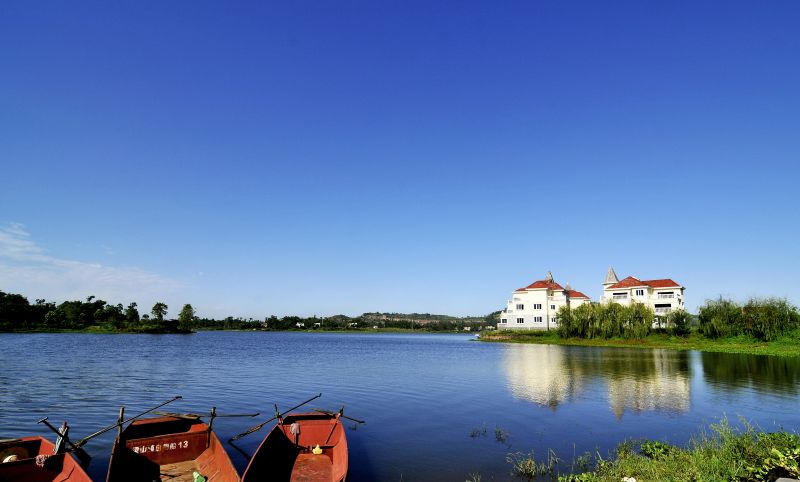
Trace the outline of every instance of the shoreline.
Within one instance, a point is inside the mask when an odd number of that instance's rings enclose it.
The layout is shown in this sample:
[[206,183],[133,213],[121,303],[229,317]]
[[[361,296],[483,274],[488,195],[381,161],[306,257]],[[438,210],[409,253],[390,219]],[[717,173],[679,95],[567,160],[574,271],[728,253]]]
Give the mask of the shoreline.
[[432,334],[465,335],[473,336],[481,332],[433,330],[394,328],[337,330],[325,329],[316,329],[270,330],[233,328],[229,329],[206,329],[200,328],[189,331],[159,332],[135,331],[123,331],[86,328],[86,329],[42,330],[28,330],[0,331],[0,334],[93,334],[116,335],[183,335],[204,332],[246,332],[283,333],[311,333],[368,334],[392,333],[399,334]]
[[481,332],[480,341],[494,343],[549,344],[553,345],[653,349],[690,350],[709,352],[755,355],[766,355],[786,357],[800,356],[800,340],[791,334],[783,336],[771,342],[758,341],[746,336],[741,336],[712,340],[694,333],[685,337],[681,337],[664,334],[652,334],[643,339],[606,339],[560,338],[556,332],[515,332],[509,333],[510,329],[497,332]]

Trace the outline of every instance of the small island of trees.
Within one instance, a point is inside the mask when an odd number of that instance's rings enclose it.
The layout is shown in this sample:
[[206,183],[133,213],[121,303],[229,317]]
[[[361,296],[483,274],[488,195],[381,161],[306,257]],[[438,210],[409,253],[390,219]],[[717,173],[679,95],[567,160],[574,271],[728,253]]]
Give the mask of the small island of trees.
[[167,318],[168,306],[162,302],[156,302],[148,313],[141,315],[136,302],[131,302],[125,307],[121,304],[111,304],[92,295],[83,300],[68,301],[58,304],[37,298],[34,303],[30,303],[27,298],[19,294],[11,294],[0,291],[0,331],[83,331],[149,333],[190,333],[197,319],[193,307],[189,304],[184,305],[176,320]]

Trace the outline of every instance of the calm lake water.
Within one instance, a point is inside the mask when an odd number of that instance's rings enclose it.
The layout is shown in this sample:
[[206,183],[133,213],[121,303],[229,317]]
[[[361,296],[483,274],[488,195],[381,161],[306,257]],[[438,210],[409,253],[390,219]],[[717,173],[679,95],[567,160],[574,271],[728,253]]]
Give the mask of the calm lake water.
[[[464,481],[471,473],[480,473],[484,480],[510,480],[507,453],[532,451],[543,457],[551,447],[564,459],[595,449],[604,453],[625,439],[648,437],[682,444],[702,427],[725,416],[735,423],[741,416],[765,430],[800,430],[800,359],[653,350],[480,343],[459,335],[341,334],[245,332],[208,332],[182,335],[0,334],[0,438],[49,433],[35,421],[47,415],[55,423],[68,419],[74,440],[115,422],[121,404],[131,416],[179,394],[185,398],[164,408],[174,411],[206,411],[215,405],[220,413],[263,412],[258,418],[219,418],[213,425],[223,441],[272,416],[274,402],[286,409],[322,391],[323,396],[307,407],[335,409],[345,405],[345,413],[368,422],[348,431],[351,481]],[[104,480],[115,431],[111,431],[85,446],[94,458],[89,472],[97,480]],[[268,427],[237,442],[241,449],[251,454],[267,431]],[[230,449],[233,461],[242,472],[248,460]],[[508,436],[498,442],[495,429]]]

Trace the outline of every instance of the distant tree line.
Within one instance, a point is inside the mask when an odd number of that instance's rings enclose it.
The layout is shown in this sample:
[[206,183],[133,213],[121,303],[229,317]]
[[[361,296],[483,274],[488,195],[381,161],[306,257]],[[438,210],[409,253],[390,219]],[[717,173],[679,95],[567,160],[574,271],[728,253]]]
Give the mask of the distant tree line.
[[325,330],[363,330],[386,329],[412,330],[433,332],[472,331],[477,331],[490,327],[494,328],[495,322],[488,317],[482,318],[471,317],[460,318],[444,315],[427,315],[421,318],[415,314],[394,314],[390,317],[375,318],[374,313],[366,313],[356,317],[351,317],[344,315],[337,315],[329,317],[309,317],[287,316],[280,318],[274,315],[264,320],[265,328],[271,330],[312,330],[316,329]]
[[162,302],[155,303],[149,313],[140,314],[137,303],[131,302],[127,306],[110,304],[93,296],[88,296],[85,300],[67,301],[57,305],[39,298],[32,305],[24,295],[0,292],[0,332],[27,331],[91,330],[142,333],[177,333],[201,330],[371,330],[376,327],[380,329],[402,329],[434,332],[478,330],[496,325],[498,312],[482,317],[468,317],[462,318],[445,315],[382,313],[368,313],[355,317],[340,315],[326,317],[272,316],[262,319],[227,317],[223,319],[199,318],[191,304],[185,304],[175,319],[168,318],[168,306]]

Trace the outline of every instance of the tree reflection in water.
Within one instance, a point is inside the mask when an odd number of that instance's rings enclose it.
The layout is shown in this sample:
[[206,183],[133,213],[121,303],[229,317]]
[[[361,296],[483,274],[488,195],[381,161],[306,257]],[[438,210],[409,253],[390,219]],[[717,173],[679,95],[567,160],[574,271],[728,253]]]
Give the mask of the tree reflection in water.
[[715,387],[728,391],[735,391],[746,388],[764,392],[792,395],[797,395],[800,390],[800,358],[794,357],[780,357],[760,355],[751,355],[702,352],[701,357],[704,377],[708,383]]

